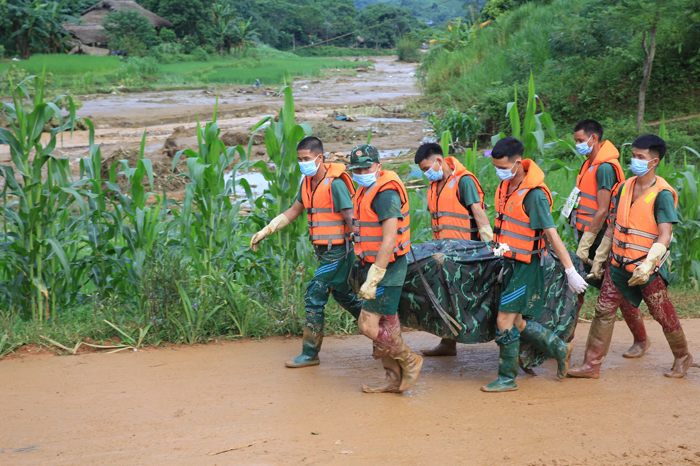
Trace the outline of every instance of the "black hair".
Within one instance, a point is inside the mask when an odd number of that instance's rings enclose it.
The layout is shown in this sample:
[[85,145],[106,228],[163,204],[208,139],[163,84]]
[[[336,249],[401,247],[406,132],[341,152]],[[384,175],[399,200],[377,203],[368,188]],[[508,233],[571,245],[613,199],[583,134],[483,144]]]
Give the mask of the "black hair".
[[297,151],[303,150],[307,150],[315,154],[323,154],[324,150],[322,141],[316,137],[310,136],[306,137],[299,142],[297,146]]
[[491,156],[494,159],[500,159],[505,158],[512,159],[517,156],[522,156],[524,149],[524,145],[519,139],[512,137],[506,137],[499,140],[493,148]]
[[429,158],[434,155],[438,155],[443,156],[443,151],[441,145],[437,143],[424,143],[417,149],[414,160],[414,163],[418,164],[424,160]]
[[575,126],[574,131],[575,132],[582,130],[585,134],[589,135],[595,134],[598,136],[598,140],[602,142],[603,134],[604,134],[602,125],[598,121],[591,119],[586,119],[581,121]]
[[632,144],[633,148],[643,149],[649,149],[650,152],[655,152],[660,160],[663,159],[667,150],[667,145],[665,141],[658,136],[651,134],[645,134],[638,137]]

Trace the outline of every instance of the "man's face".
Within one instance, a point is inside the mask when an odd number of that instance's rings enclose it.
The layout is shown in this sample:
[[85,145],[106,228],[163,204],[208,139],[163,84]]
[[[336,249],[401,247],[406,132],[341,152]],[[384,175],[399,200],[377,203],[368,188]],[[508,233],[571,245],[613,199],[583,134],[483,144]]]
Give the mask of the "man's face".
[[522,162],[522,156],[517,156],[509,160],[508,156],[498,159],[492,158],[492,162],[494,166],[498,169],[509,170],[513,173],[517,173],[518,162]]
[[594,134],[590,135],[586,134],[583,130],[579,130],[574,133],[574,137],[576,144],[579,144],[587,141],[589,146],[593,146],[597,140],[597,135]]
[[652,169],[656,167],[660,161],[658,157],[655,152],[650,152],[650,149],[633,148],[632,158],[642,160],[648,163],[648,168]]
[[318,153],[313,153],[309,150],[299,150],[297,156],[297,160],[300,162],[307,162],[315,160],[319,155]]
[[376,162],[369,167],[365,168],[360,168],[354,169],[352,170],[353,174],[360,175],[374,173],[378,172],[378,168],[382,165]]
[[422,160],[418,165],[423,172],[427,172],[431,167],[435,171],[439,171],[443,161],[442,157],[438,155],[434,155]]

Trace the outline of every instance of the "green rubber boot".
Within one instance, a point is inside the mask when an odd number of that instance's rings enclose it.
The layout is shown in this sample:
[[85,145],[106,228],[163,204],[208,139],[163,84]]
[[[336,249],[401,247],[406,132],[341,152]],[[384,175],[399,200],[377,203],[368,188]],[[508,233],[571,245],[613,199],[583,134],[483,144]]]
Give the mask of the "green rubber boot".
[[528,320],[526,326],[521,335],[523,341],[529,343],[538,350],[556,359],[558,363],[557,377],[561,379],[565,378],[567,374],[570,356],[573,346],[571,343],[567,344],[562,340],[552,331],[541,326],[539,323]]
[[320,361],[318,354],[321,348],[323,337],[323,333],[314,333],[307,327],[305,327],[303,333],[303,339],[302,354],[296,358],[285,362],[286,367],[293,368],[298,368],[318,365]]
[[518,389],[515,379],[517,376],[519,368],[518,359],[519,359],[520,335],[518,330],[515,326],[511,330],[503,332],[496,332],[496,342],[499,346],[499,360],[498,379],[490,384],[480,387],[483,392],[498,392],[513,391]]

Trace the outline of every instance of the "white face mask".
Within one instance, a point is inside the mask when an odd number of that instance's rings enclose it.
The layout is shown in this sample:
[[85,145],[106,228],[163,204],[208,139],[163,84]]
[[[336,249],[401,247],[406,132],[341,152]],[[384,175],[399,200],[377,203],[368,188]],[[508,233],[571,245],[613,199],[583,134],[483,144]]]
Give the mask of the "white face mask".
[[503,181],[507,181],[512,179],[515,175],[512,170],[516,166],[517,162],[517,160],[510,169],[500,169],[496,167],[495,168],[497,176]]
[[359,184],[357,185],[364,187],[368,187],[375,183],[378,174],[379,166],[375,172],[366,174],[357,174],[353,173],[353,180]]

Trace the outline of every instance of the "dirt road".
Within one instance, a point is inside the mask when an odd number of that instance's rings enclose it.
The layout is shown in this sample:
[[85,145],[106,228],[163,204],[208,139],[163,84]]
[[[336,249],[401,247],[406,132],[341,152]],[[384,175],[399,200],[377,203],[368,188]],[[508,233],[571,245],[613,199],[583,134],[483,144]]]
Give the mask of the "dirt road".
[[[364,337],[333,337],[325,340],[320,367],[294,370],[283,368],[283,360],[298,355],[299,339],[279,339],[159,349],[109,355],[95,354],[60,357],[39,355],[0,361],[0,465],[70,465],[93,464],[128,465],[424,465],[433,464],[496,465],[700,465],[700,369],[693,368],[685,379],[671,381],[660,374],[671,364],[671,356],[658,325],[648,320],[652,346],[645,358],[627,361],[620,356],[632,339],[620,322],[600,380],[556,380],[554,360],[546,363],[535,377],[519,374],[520,391],[503,394],[484,394],[478,388],[494,378],[497,364],[496,344],[459,345],[457,358],[427,359],[418,383],[407,394],[364,394],[359,391],[360,383],[382,376],[378,363],[370,358],[370,345]],[[700,358],[700,320],[683,321],[694,354]],[[406,342],[417,349],[431,346],[438,338],[421,332],[406,333]],[[577,333],[573,362],[581,362],[588,326],[583,323]]]

